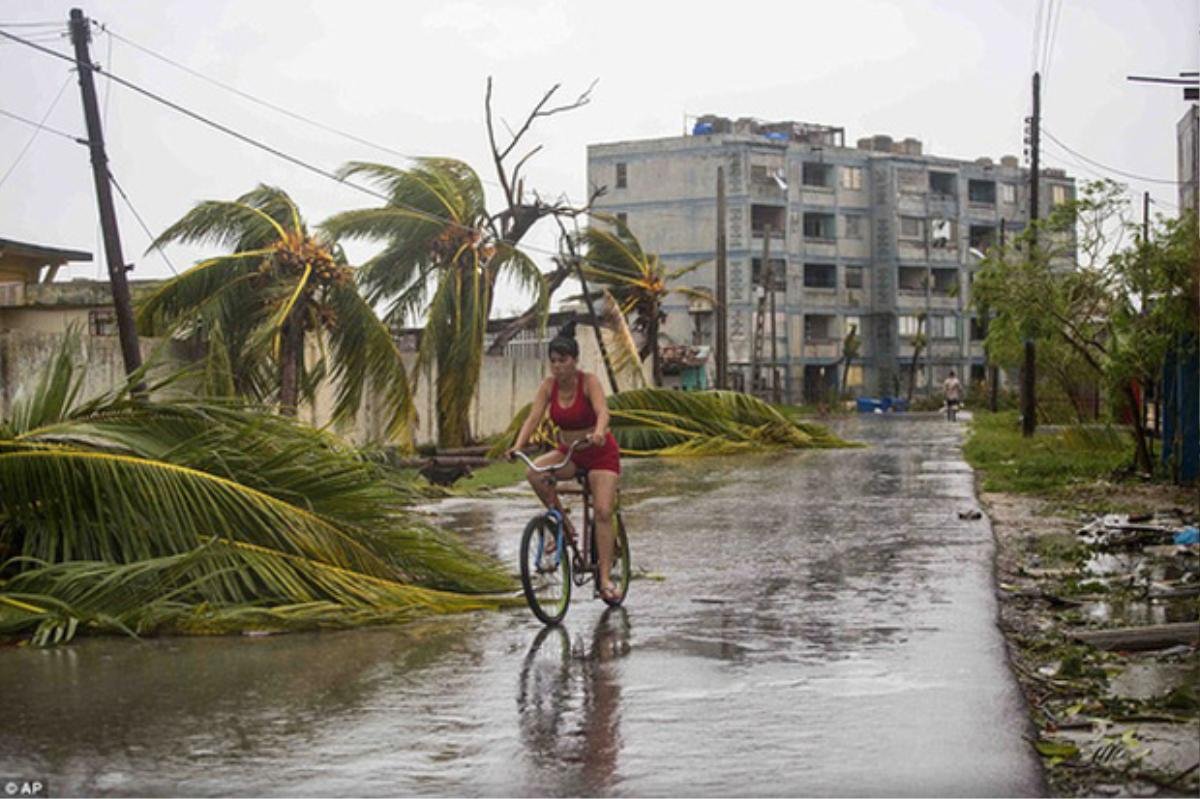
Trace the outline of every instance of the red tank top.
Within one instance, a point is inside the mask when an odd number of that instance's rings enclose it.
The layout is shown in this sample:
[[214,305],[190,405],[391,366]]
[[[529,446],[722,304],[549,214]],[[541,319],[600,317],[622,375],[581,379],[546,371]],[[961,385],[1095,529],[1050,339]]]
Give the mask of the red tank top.
[[567,430],[584,430],[594,427],[597,421],[595,412],[583,389],[586,373],[579,372],[574,401],[570,407],[564,408],[559,405],[558,400],[559,394],[557,380],[553,380],[550,402],[550,414],[552,421],[562,429]]

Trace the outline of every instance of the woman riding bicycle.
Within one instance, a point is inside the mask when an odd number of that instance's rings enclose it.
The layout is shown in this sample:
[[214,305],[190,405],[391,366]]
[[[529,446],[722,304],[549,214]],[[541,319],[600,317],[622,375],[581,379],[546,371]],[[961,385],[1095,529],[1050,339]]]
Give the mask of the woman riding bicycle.
[[[578,368],[579,345],[574,336],[575,322],[567,322],[549,345],[550,377],[543,381],[536,392],[529,415],[507,455],[511,460],[514,452],[524,448],[548,409],[552,420],[561,430],[558,450],[543,455],[534,461],[539,467],[560,462],[573,442],[582,441],[571,456],[571,462],[557,472],[558,479],[571,479],[579,468],[585,469],[592,497],[599,574],[598,591],[606,601],[620,601],[620,592],[610,578],[614,547],[613,518],[620,471],[619,451],[615,438],[609,430],[609,414],[603,388],[597,377]],[[528,481],[546,507],[562,510],[555,486],[538,473],[531,470],[526,472]],[[547,554],[554,551],[555,543],[552,537],[547,543]],[[569,520],[565,520],[568,534],[574,535]]]

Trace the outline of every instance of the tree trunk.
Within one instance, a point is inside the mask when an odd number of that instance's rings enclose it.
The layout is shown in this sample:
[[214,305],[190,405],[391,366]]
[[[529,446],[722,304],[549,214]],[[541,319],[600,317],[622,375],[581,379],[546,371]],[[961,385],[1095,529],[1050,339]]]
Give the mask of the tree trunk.
[[[500,355],[508,343],[521,332],[535,326],[538,316],[536,301],[533,305],[502,330],[487,350],[487,355]],[[560,266],[546,277],[547,293],[551,296],[559,289],[565,280],[570,274],[570,270]]]
[[280,412],[285,416],[295,417],[297,413],[300,373],[303,357],[304,332],[299,316],[300,308],[298,304],[283,323],[280,334],[281,339],[279,360],[280,376]]
[[652,360],[652,371],[653,385],[656,387],[661,387],[663,383],[661,365],[659,341],[659,309],[656,304],[652,314],[649,325],[649,343],[651,348],[650,352]]
[[1135,465],[1138,470],[1144,473],[1153,473],[1153,468],[1150,457],[1142,418],[1141,407],[1136,394],[1133,389],[1132,383],[1128,383],[1125,388],[1125,392],[1133,422],[1135,442]]

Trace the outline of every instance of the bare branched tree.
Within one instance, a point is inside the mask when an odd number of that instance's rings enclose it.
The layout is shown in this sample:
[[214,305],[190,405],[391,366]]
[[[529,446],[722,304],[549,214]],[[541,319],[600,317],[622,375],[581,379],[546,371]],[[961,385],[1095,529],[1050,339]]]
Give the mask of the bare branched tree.
[[[595,201],[605,193],[605,187],[594,189],[583,206],[575,206],[564,196],[553,202],[544,201],[536,191],[531,191],[527,197],[521,170],[531,158],[543,148],[539,143],[512,161],[523,148],[522,142],[537,120],[577,109],[590,103],[596,80],[573,101],[555,105],[554,99],[562,84],[556,84],[546,91],[515,131],[501,119],[510,139],[503,145],[497,140],[495,118],[492,106],[493,81],[489,76],[485,98],[486,123],[490,147],[499,181],[504,192],[506,207],[491,217],[492,221],[500,231],[504,241],[515,246],[539,220],[549,216],[558,219],[573,219],[590,212]],[[501,331],[488,350],[488,354],[499,354],[517,334],[538,324],[542,316],[536,302]],[[570,260],[556,259],[556,268],[545,276],[548,298],[573,273]]]

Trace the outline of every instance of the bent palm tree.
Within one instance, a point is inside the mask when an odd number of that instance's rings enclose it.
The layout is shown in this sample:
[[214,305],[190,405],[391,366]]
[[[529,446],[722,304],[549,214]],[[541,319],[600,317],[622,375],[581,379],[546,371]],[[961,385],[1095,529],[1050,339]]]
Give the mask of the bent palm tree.
[[387,434],[409,444],[413,406],[406,373],[391,334],[358,291],[353,267],[347,265],[340,248],[325,239],[310,234],[294,202],[282,189],[261,185],[234,201],[203,201],[159,236],[152,248],[171,242],[215,244],[230,247],[233,252],[205,260],[165,284],[139,304],[139,323],[145,328],[181,326],[206,337],[211,350],[209,364],[230,390],[259,400],[275,395],[284,414],[295,415],[302,383],[310,383],[324,371],[324,359],[307,370],[303,355],[307,336],[327,337],[333,348],[331,376],[337,389],[334,419],[345,420],[358,411],[368,384],[384,391],[390,412]]
[[79,402],[80,379],[67,345],[54,357],[33,394],[19,399],[10,418],[0,425],[0,634],[35,631],[39,643],[67,639],[78,625],[130,632],[171,631],[221,631],[248,627],[295,628],[397,620],[423,613],[493,606],[504,600],[476,595],[510,589],[511,581],[494,561],[472,552],[447,535],[409,516],[404,506],[412,496],[381,469],[361,459],[332,436],[267,411],[216,400],[145,401],[132,399],[129,387],[87,402]]
[[531,260],[503,238],[494,218],[487,214],[483,187],[476,173],[467,164],[453,159],[425,158],[408,170],[381,164],[352,162],[339,171],[342,177],[365,177],[383,190],[390,199],[384,206],[340,213],[323,223],[322,228],[335,239],[368,239],[386,242],[382,252],[364,264],[361,277],[372,301],[388,301],[387,322],[398,327],[425,316],[417,366],[437,364],[436,403],[440,445],[461,446],[470,440],[469,409],[478,384],[484,350],[487,320],[491,310],[496,280],[504,273],[514,277],[521,286],[534,291],[543,317],[549,305],[542,274]]
[[633,315],[633,329],[644,335],[642,358],[648,353],[652,359],[654,386],[662,385],[662,375],[658,342],[660,323],[663,317],[662,302],[669,293],[678,292],[710,300],[706,293],[684,287],[669,288],[670,282],[702,265],[705,259],[673,271],[668,271],[657,254],[646,252],[624,222],[608,215],[592,215],[595,219],[613,228],[590,226],[582,235],[588,251],[582,267],[586,277],[607,287],[626,316]]

